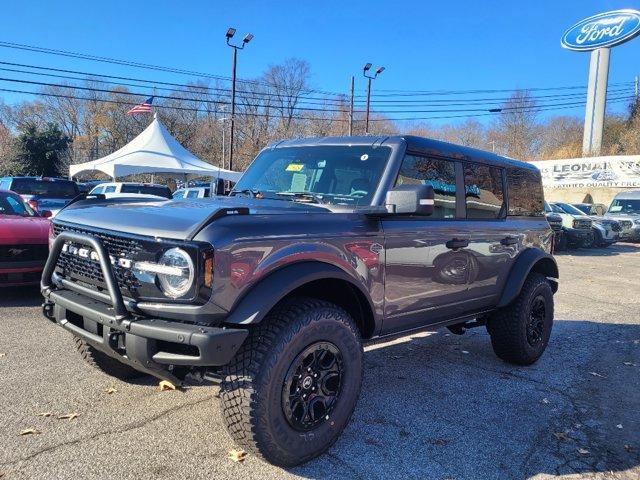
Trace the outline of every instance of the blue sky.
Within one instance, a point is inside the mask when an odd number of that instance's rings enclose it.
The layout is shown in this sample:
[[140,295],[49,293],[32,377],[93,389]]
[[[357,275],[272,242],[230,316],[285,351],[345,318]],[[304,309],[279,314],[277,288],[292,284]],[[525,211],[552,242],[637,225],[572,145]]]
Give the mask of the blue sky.
[[[607,10],[622,8],[640,8],[640,0],[612,1],[577,0],[524,2],[473,1],[439,2],[328,1],[322,2],[288,1],[164,1],[144,2],[111,0],[100,3],[83,0],[5,2],[0,20],[0,40],[92,54],[225,75],[230,75],[230,50],[225,44],[224,35],[229,25],[237,28],[239,35],[251,31],[256,37],[239,56],[239,76],[246,78],[257,77],[269,65],[293,56],[308,60],[312,68],[312,84],[316,89],[347,92],[351,74],[356,74],[356,88],[363,92],[366,84],[361,75],[362,64],[369,61],[387,68],[374,85],[375,90],[505,89],[586,85],[589,55],[560,49],[560,38],[565,29],[584,17]],[[161,80],[186,81],[190,78],[149,71],[0,48],[0,60],[82,70],[105,74],[130,75]],[[640,73],[640,38],[613,49],[609,83],[628,82]],[[581,116],[581,108],[564,112]],[[6,102],[16,101],[16,97],[4,94]]]

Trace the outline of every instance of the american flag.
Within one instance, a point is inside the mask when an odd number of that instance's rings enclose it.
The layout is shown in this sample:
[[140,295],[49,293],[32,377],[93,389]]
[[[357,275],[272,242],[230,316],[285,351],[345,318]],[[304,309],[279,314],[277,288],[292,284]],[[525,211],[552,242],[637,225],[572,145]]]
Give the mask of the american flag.
[[127,115],[131,115],[139,113],[151,113],[152,111],[151,105],[153,101],[154,97],[150,97],[141,104],[137,105],[131,109],[127,112]]

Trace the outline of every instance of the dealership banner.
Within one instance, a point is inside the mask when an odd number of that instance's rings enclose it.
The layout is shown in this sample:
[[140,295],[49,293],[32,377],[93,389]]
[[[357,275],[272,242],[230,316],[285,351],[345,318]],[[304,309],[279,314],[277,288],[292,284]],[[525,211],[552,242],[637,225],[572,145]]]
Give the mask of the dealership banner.
[[609,156],[528,162],[540,169],[542,175],[543,187],[548,188],[577,188],[600,187],[629,188],[640,187],[640,155],[632,156]]

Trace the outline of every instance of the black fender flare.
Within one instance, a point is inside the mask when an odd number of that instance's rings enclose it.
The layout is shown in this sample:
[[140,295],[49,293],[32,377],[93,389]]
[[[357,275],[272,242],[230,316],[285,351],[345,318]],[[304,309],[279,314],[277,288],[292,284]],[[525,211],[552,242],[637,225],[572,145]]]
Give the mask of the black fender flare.
[[518,256],[508,276],[501,296],[497,305],[500,308],[509,305],[519,294],[527,277],[532,271],[540,273],[544,275],[551,281],[551,285],[554,293],[557,291],[559,274],[556,260],[553,256],[537,248],[527,248]]
[[266,276],[256,284],[250,287],[249,292],[238,300],[231,309],[229,315],[223,323],[228,324],[245,325],[259,323],[272,308],[287,295],[299,287],[315,280],[333,279],[346,281],[361,292],[368,302],[372,312],[376,312],[369,295],[363,286],[359,285],[356,279],[340,268],[334,265],[319,261],[305,261],[284,266]]

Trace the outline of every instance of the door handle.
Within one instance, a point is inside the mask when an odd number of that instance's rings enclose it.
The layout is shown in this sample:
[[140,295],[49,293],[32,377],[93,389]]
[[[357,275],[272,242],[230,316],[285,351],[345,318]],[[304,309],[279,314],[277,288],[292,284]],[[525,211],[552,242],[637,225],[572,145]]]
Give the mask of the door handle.
[[467,239],[461,239],[455,238],[446,242],[446,247],[450,249],[458,249],[467,247],[469,244],[469,240]]
[[504,238],[500,241],[501,245],[505,246],[516,245],[518,242],[518,238],[516,237],[509,236]]

